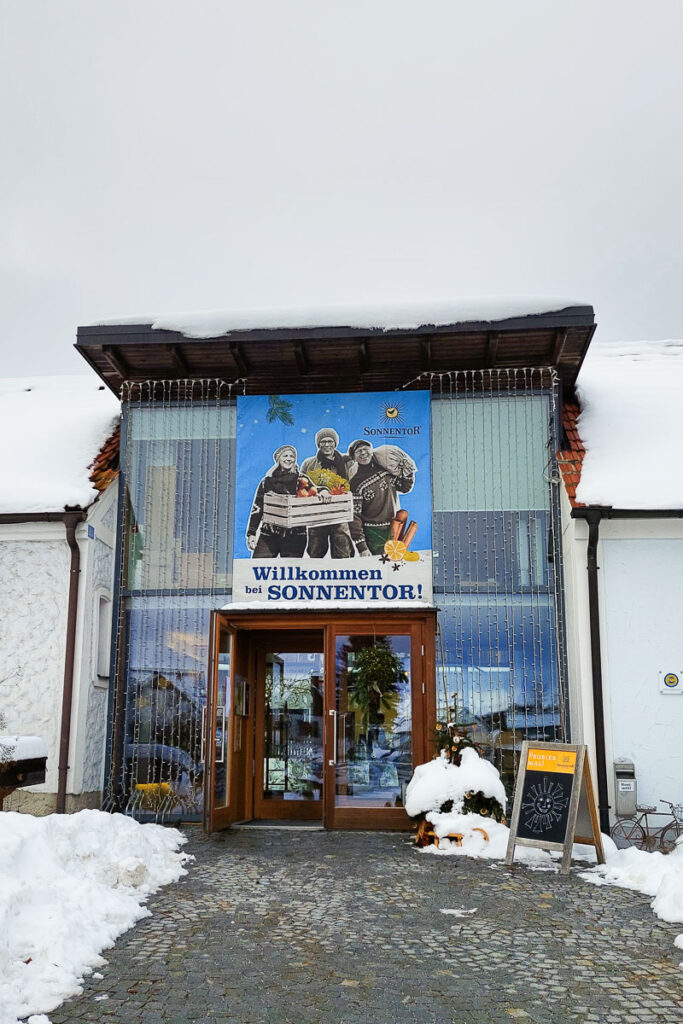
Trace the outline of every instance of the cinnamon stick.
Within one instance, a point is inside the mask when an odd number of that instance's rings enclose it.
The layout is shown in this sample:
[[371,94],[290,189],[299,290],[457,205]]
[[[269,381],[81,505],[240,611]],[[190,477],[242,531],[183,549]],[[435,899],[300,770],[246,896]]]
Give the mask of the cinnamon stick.
[[411,521],[401,539],[408,549],[417,532],[418,526],[417,521]]
[[398,521],[399,525],[398,531],[393,539],[402,540],[408,523],[408,512],[402,508],[396,513],[396,517],[392,522]]

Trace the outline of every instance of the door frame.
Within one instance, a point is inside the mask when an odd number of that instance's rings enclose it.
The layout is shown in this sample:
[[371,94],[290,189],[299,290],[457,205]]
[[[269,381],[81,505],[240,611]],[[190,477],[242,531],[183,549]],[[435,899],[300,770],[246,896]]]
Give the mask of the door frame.
[[[358,610],[325,610],[231,611],[226,609],[212,613],[212,662],[209,675],[206,720],[213,728],[206,728],[205,829],[210,833],[242,820],[250,820],[254,812],[256,704],[254,696],[257,679],[257,650],[261,644],[255,633],[292,634],[292,643],[296,646],[295,633],[322,631],[324,646],[324,703],[323,754],[324,758],[323,825],[327,828],[370,830],[409,830],[412,824],[403,808],[334,808],[334,768],[332,764],[333,722],[328,710],[336,706],[335,683],[335,638],[337,634],[410,634],[413,732],[413,768],[432,757],[430,738],[436,722],[435,639],[437,609],[396,609],[384,608]],[[228,735],[228,773],[229,801],[226,810],[213,808],[216,697],[219,637],[221,628],[229,630],[232,637],[231,666],[231,706]],[[248,716],[238,723],[236,700],[237,664],[245,668],[252,695]],[[241,761],[237,757],[235,736],[238,725],[241,733]]]

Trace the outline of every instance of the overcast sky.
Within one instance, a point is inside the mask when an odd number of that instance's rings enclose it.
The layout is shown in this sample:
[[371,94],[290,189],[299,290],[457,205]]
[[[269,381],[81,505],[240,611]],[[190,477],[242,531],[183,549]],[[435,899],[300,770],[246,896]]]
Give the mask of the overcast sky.
[[602,340],[683,337],[683,117],[683,4],[678,0],[575,0],[562,4],[539,0],[287,0],[199,0],[0,0],[0,284],[2,375],[79,372],[87,366],[72,350],[77,325],[104,318],[185,310],[503,295],[560,295],[594,304]]

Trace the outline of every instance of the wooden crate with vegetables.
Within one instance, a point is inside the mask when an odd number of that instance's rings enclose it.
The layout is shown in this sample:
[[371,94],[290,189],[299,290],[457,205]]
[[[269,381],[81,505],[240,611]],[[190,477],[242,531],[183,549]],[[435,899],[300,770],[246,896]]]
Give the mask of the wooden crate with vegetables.
[[285,528],[327,526],[351,522],[353,518],[353,501],[351,493],[340,485],[319,488],[309,477],[299,477],[296,495],[268,494],[264,495],[264,507],[263,522]]

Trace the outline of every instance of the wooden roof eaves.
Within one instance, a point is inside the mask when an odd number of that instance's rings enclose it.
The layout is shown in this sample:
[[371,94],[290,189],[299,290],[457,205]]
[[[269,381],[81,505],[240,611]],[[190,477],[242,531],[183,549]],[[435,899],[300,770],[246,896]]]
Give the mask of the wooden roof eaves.
[[526,331],[595,326],[593,306],[576,306],[549,313],[536,314],[495,321],[467,321],[441,325],[429,324],[417,327],[389,329],[378,327],[319,327],[252,329],[233,330],[220,335],[198,338],[188,337],[180,332],[154,329],[151,324],[97,325],[77,328],[77,348],[95,345],[174,344],[188,345],[225,342],[230,339],[242,341],[257,341],[261,340],[282,341],[328,340],[346,338],[392,337],[418,335],[485,333],[500,333],[510,331]]

